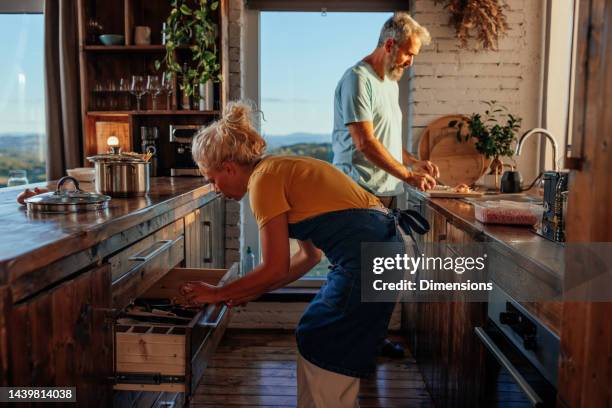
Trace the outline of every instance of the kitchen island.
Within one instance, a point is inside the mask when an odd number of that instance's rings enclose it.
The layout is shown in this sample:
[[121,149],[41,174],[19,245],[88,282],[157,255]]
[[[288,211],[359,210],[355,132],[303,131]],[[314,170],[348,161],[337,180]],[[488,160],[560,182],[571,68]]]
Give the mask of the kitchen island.
[[[561,323],[563,284],[563,245],[546,240],[527,227],[483,224],[476,220],[473,205],[461,199],[430,198],[421,192],[409,189],[407,206],[421,213],[430,222],[431,230],[419,239],[428,256],[440,256],[446,251],[452,251],[454,256],[486,256],[486,278],[497,288],[490,293],[505,293],[508,297],[502,301],[490,297],[479,302],[461,292],[453,293],[452,301],[409,303],[402,303],[402,330],[422,372],[429,391],[437,405],[453,407],[472,406],[495,406],[495,401],[503,401],[508,395],[521,396],[521,390],[502,370],[493,369],[487,349],[477,334],[482,332],[494,322],[514,336],[511,326],[500,323],[500,312],[509,312],[508,299],[540,326],[536,336],[529,337],[529,341],[552,340],[553,345],[538,345],[540,350],[525,352],[536,360],[544,351],[551,367],[549,377],[556,382],[559,339]],[[528,402],[518,398],[514,403]],[[515,337],[524,343],[520,336]]]
[[[157,353],[145,347],[141,361],[124,362],[118,359],[118,338],[124,345],[135,339],[139,345],[147,344],[146,332],[136,338],[129,335],[141,328],[137,324],[119,335],[117,321],[125,308],[148,291],[158,290],[163,278],[189,275],[190,279],[202,278],[215,282],[229,279],[223,269],[224,202],[201,177],[175,178],[151,178],[151,188],[146,196],[111,200],[108,209],[83,213],[61,214],[30,213],[15,201],[22,189],[8,189],[0,193],[0,360],[0,385],[77,386],[77,401],[83,406],[111,406],[113,396],[112,389],[131,390],[126,398],[133,402],[136,394],[154,390],[160,394],[188,394],[220,339],[231,314],[212,305],[202,310],[183,333],[193,333],[201,343],[200,352],[187,362],[182,352],[171,384],[165,384],[163,364],[153,367],[148,364]],[[189,338],[186,347],[198,347]],[[140,377],[129,373],[138,372]]]

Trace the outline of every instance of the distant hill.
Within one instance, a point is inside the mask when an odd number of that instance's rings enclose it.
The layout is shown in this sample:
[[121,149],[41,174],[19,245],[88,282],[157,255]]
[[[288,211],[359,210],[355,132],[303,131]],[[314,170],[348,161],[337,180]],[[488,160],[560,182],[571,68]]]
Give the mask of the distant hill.
[[270,150],[277,148],[282,146],[293,145],[300,143],[312,143],[316,144],[327,143],[331,143],[331,134],[292,133],[287,135],[263,135],[266,141]]
[[332,162],[332,154],[331,143],[295,143],[297,144],[281,146],[274,149],[268,149],[268,153],[279,155],[292,155],[309,156],[321,160]]

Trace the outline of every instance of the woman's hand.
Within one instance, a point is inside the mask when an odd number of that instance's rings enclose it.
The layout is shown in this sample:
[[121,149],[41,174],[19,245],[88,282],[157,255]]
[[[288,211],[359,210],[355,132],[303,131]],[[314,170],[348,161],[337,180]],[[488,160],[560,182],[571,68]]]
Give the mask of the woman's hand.
[[189,281],[182,285],[180,289],[180,292],[184,299],[187,306],[196,306],[204,304],[210,304],[219,303],[221,300],[218,295],[218,287],[206,283],[201,281]]

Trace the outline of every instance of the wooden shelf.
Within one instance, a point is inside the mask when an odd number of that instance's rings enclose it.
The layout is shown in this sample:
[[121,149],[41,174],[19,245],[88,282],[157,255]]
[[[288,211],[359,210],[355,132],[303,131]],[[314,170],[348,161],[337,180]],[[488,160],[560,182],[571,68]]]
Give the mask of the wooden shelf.
[[160,53],[166,50],[164,45],[114,45],[110,46],[102,45],[85,45],[81,46],[81,50],[88,52],[101,52],[99,53],[108,52],[119,53],[124,52],[128,53],[133,52],[151,52]]
[[178,116],[183,115],[190,115],[211,116],[220,115],[221,112],[217,110],[210,111],[188,110],[145,110],[139,111],[131,110],[129,111],[87,111],[87,115],[94,116],[153,116],[174,115]]

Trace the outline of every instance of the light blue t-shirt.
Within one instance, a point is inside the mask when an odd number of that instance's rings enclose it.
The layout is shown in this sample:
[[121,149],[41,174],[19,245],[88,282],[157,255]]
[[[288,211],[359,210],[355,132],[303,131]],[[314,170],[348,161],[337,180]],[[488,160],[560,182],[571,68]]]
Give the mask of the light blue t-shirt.
[[347,126],[351,123],[369,121],[373,123],[374,135],[387,149],[397,161],[402,162],[402,137],[401,133],[402,119],[402,113],[399,104],[399,88],[397,82],[386,78],[382,80],[368,63],[360,61],[344,73],[335,90],[334,103],[334,127],[332,137],[333,163],[340,169],[369,191],[380,196],[393,196],[403,192],[403,185],[402,181],[384,171],[372,163],[361,153],[355,147]]

